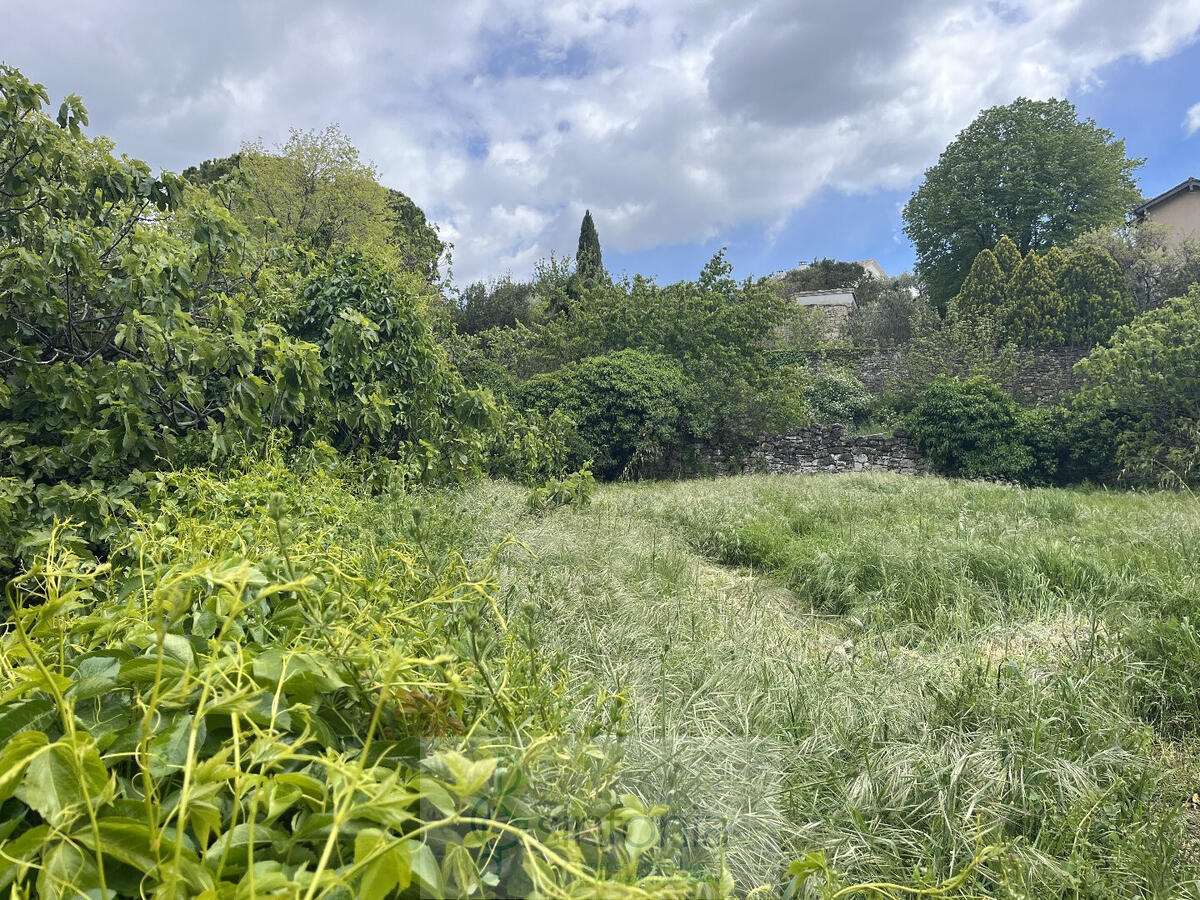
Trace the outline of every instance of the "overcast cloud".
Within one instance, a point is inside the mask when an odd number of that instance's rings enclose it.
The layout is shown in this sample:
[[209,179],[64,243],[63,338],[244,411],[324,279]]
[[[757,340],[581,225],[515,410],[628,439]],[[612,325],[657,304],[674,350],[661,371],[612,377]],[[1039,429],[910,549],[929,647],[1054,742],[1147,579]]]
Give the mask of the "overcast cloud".
[[383,181],[412,195],[454,243],[458,279],[510,270],[523,274],[551,249],[566,250],[585,206],[594,210],[606,248],[627,252],[712,238],[746,223],[782,223],[822,187],[859,193],[907,186],[980,108],[1024,97],[1062,96],[1100,77],[1105,66],[1125,57],[1153,63],[1195,41],[1200,24],[1200,0],[1046,0],[979,2],[865,0],[654,3],[471,0],[439,3],[335,2],[158,3],[118,0],[103,4],[10,0],[0,7],[0,58],[48,85],[53,93],[80,92],[91,113],[93,131],[112,135],[120,149],[170,169],[231,152],[245,140],[283,141],[290,125],[310,129],[336,120],[380,169]]

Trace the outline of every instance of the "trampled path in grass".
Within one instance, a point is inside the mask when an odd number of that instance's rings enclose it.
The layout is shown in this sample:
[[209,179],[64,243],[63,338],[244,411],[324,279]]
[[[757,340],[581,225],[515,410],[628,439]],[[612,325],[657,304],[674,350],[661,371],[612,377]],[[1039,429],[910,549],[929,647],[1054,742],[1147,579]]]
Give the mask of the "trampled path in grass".
[[477,523],[463,541],[478,554],[508,533],[522,544],[501,554],[500,582],[505,603],[526,605],[547,653],[560,654],[585,721],[598,696],[619,692],[628,699],[622,731],[602,737],[625,756],[625,787],[648,801],[670,804],[686,862],[702,868],[724,853],[741,890],[778,878],[780,861],[820,849],[846,879],[892,879],[908,884],[930,883],[962,868],[981,845],[1004,845],[1005,852],[986,865],[974,889],[1001,896],[1184,896],[1196,892],[1197,860],[1185,849],[1195,823],[1180,802],[1200,781],[1196,743],[1200,662],[1193,622],[1200,611],[1200,502],[1181,494],[1046,490],[873,474],[806,478],[755,476],[722,480],[606,486],[590,508],[529,516],[518,488],[486,483],[448,499],[458,520]]

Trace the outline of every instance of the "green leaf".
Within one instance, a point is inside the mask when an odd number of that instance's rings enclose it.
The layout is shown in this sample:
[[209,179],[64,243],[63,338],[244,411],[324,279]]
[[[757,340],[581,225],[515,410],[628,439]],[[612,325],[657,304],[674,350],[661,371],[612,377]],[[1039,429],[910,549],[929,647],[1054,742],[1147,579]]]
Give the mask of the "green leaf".
[[635,859],[648,850],[657,845],[659,837],[657,825],[645,816],[635,816],[626,826],[625,846],[628,851]]
[[427,845],[419,841],[410,839],[403,842],[400,846],[400,852],[423,891],[428,892],[435,898],[441,898],[446,894],[440,869],[432,851]]
[[65,739],[51,745],[31,759],[23,781],[15,795],[53,824],[61,825],[75,816],[86,802],[85,790],[93,800],[97,799],[107,785],[108,775],[94,747],[87,738],[80,739],[78,749]]
[[394,890],[404,891],[411,883],[411,872],[408,856],[398,841],[379,829],[369,828],[360,831],[355,840],[354,858],[357,865],[368,859],[358,886],[358,896],[370,900],[378,900]]
[[45,698],[35,697],[8,703],[0,713],[0,746],[19,732],[32,727],[43,724],[55,714],[56,707],[53,701]]
[[14,736],[0,751],[0,803],[9,798],[17,788],[29,764],[49,746],[49,738],[42,732],[26,731]]

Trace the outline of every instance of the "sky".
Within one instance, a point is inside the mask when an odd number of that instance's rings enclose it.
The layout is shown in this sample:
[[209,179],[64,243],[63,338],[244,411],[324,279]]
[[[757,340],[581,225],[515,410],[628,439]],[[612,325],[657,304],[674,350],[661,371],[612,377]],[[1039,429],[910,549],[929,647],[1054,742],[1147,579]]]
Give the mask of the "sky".
[[94,133],[108,134],[121,151],[175,172],[197,161],[234,152],[245,141],[284,142],[289,131],[338,123],[379,171],[381,182],[410,194],[454,245],[453,272],[457,283],[504,274],[527,278],[539,258],[573,253],[584,208],[592,210],[609,270],[674,279],[692,277],[722,245],[739,276],[768,274],[814,258],[877,259],[890,274],[911,267],[913,252],[901,229],[900,209],[940,151],[983,108],[1022,97],[1068,97],[1084,115],[1126,139],[1129,155],[1147,158],[1139,183],[1149,197],[1200,171],[1200,0],[752,0],[748,2],[477,0],[430,2],[299,0],[175,2],[171,0],[0,0],[0,59],[48,87],[54,106],[67,92],[83,95]]

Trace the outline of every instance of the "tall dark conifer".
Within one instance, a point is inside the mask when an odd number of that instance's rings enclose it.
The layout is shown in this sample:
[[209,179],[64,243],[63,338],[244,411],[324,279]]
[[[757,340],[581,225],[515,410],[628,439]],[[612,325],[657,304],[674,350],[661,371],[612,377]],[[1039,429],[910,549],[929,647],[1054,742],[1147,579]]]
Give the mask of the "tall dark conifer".
[[582,220],[576,257],[577,271],[580,277],[586,280],[590,280],[601,276],[604,271],[600,242],[590,211],[586,210]]

